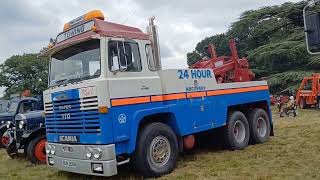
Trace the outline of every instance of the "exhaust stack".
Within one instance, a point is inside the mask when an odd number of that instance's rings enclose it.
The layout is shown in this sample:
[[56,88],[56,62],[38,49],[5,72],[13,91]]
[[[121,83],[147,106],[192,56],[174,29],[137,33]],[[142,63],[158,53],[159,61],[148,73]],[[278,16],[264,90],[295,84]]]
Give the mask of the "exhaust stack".
[[151,41],[152,45],[154,59],[155,65],[157,70],[161,70],[162,68],[160,54],[160,50],[158,34],[157,28],[155,24],[154,23],[155,17],[151,17],[149,20],[149,26],[147,28],[147,32]]

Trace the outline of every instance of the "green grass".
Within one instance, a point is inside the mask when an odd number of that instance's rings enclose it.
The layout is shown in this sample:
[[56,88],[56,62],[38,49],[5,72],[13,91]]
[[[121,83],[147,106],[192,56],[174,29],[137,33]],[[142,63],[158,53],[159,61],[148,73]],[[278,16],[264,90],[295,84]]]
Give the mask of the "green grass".
[[[263,144],[249,146],[245,150],[237,151],[220,150],[213,147],[204,147],[186,154],[182,154],[175,170],[170,174],[158,179],[174,179],[178,180],[189,179],[257,179],[261,180],[268,179],[320,179],[320,110],[309,110],[299,111],[299,116],[295,118],[282,118],[274,117],[275,131],[275,136],[270,139],[267,143]],[[24,160],[13,160],[8,157],[4,150],[0,150],[0,179],[74,179],[105,179],[95,177],[73,174],[74,173],[61,172],[45,166],[35,166]],[[119,175],[108,179],[144,179],[136,173],[128,166],[120,167]]]

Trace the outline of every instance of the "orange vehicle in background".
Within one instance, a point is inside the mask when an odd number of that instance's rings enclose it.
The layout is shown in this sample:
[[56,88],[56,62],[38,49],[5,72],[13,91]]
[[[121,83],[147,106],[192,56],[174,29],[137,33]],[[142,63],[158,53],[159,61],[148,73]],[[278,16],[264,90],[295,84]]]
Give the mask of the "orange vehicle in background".
[[320,108],[320,74],[313,74],[312,77],[305,77],[302,82],[296,96],[296,102],[300,107],[301,109],[305,109],[310,107],[313,106],[318,106],[316,107]]

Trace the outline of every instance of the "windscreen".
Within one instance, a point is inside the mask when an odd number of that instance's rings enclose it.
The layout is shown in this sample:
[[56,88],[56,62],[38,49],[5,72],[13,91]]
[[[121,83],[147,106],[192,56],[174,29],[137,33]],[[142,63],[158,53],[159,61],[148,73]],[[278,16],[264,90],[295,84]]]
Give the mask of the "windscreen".
[[11,101],[11,102],[8,108],[8,112],[16,112],[19,104],[17,101]]
[[101,72],[100,68],[101,68],[100,64],[101,60],[100,53],[100,40],[92,40],[84,42],[66,48],[52,55],[50,63],[50,86],[52,86],[89,79],[99,77]]

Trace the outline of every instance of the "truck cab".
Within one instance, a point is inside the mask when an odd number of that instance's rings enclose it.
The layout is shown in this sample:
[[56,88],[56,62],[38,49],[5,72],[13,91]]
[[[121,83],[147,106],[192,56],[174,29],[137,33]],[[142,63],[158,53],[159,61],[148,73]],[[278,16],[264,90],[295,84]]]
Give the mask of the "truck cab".
[[9,127],[11,127],[15,125],[14,123],[16,115],[18,114],[22,114],[27,113],[29,112],[43,109],[42,100],[38,99],[39,98],[27,97],[23,97],[21,98],[15,98],[11,99],[8,105],[6,112],[0,113],[0,134],[1,140],[0,147],[4,147],[8,145],[9,141],[9,137],[7,135],[3,136]]
[[49,88],[43,93],[46,118],[46,130],[48,142],[46,146],[47,162],[49,166],[62,170],[77,173],[100,176],[112,176],[117,174],[117,166],[130,162],[143,174],[147,176],[160,176],[171,172],[177,161],[179,152],[193,148],[196,134],[218,128],[226,128],[224,135],[228,141],[228,147],[233,150],[246,148],[250,139],[255,143],[264,143],[273,133],[273,127],[269,105],[270,101],[267,83],[263,81],[218,84],[212,69],[180,69],[162,70],[156,28],[151,17],[147,33],[143,33],[140,29],[106,21],[101,11],[92,11],[65,24],[64,29],[42,55],[50,57]]
[[46,163],[45,145],[47,141],[46,140],[45,119],[43,110],[36,110],[25,113],[16,115],[14,123],[16,126],[11,127],[6,131],[10,137],[9,145],[6,148],[7,154],[12,158],[20,157],[21,158],[25,158],[25,157],[29,160],[34,164],[42,164]]

